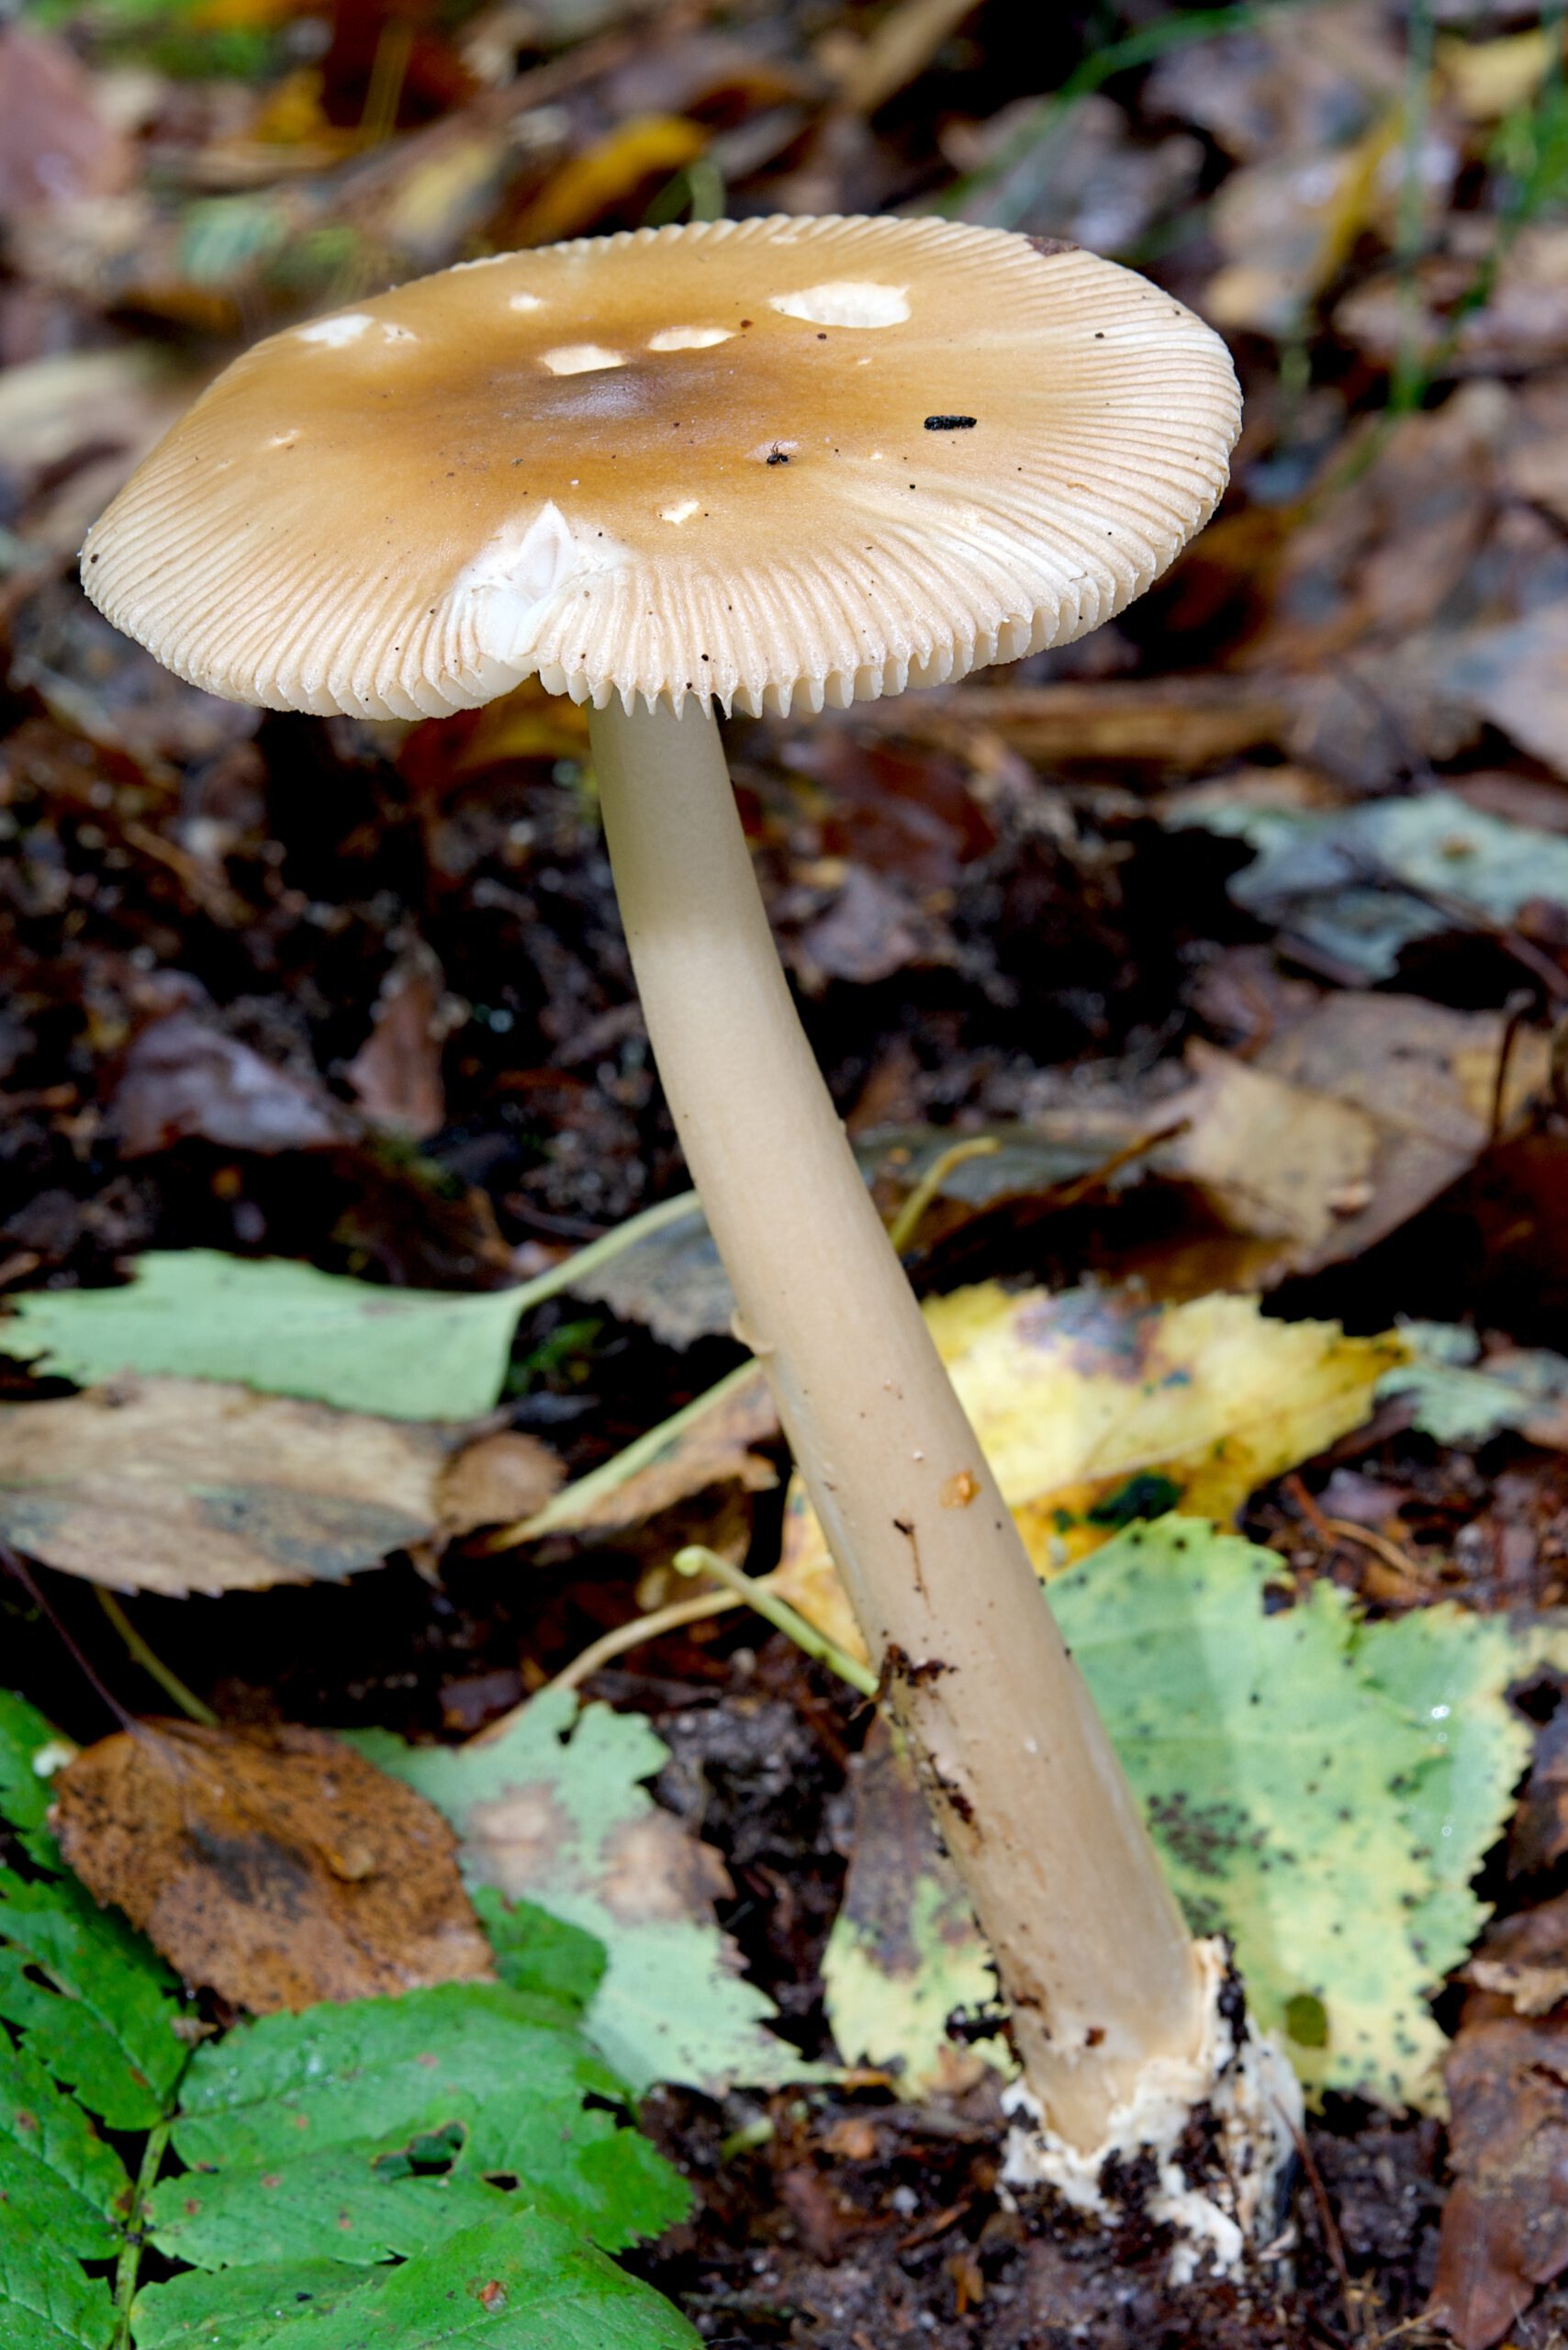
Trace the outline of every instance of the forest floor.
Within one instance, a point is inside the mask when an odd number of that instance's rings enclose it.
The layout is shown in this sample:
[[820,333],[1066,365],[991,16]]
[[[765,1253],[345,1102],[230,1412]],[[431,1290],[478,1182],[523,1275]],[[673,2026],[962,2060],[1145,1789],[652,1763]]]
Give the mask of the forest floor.
[[[1149,272],[1228,336],[1248,402],[1230,496],[1193,552],[1125,617],[1072,647],[924,696],[730,730],[746,833],[812,1042],[890,1217],[947,1144],[986,1136],[1003,1148],[945,1170],[905,1254],[924,1295],[994,1280],[1172,1308],[1217,1294],[1265,1296],[1265,1322],[1443,1326],[1505,1387],[1523,1349],[1544,1382],[1527,1406],[1443,1425],[1386,1391],[1327,1440],[1276,1447],[1217,1516],[1271,1554],[1291,1605],[1328,1583],[1379,1625],[1439,1604],[1513,1623],[1568,1603],[1568,1384],[1553,1389],[1568,1267],[1568,112],[1561,6],[1166,6],[885,5],[498,5],[93,0],[0,26],[0,1280],[8,1299],[111,1285],[153,1250],[289,1259],[396,1289],[494,1292],[541,1275],[685,1183],[625,961],[578,712],[525,688],[487,711],[410,727],[252,712],[181,686],[94,614],[75,586],[74,549],[130,465],[215,369],[255,334],[476,253],[697,212],[932,210],[1080,242]],[[1159,2232],[1108,2232],[1002,2187],[996,2078],[976,2062],[902,2100],[887,2068],[773,2087],[656,2088],[643,2121],[698,2189],[693,2217],[631,2258],[717,2344],[1131,2350],[1448,2341],[1427,2315],[1440,2265],[1459,2339],[1541,2350],[1568,2337],[1568,2239],[1553,2168],[1568,2138],[1568,2017],[1454,1973],[1434,2011],[1468,2062],[1462,2160],[1441,2116],[1330,2086],[1306,2128],[1288,2212],[1243,2277],[1173,2286]],[[356,1576],[187,1596],[106,1559],[142,1640],[223,1723],[387,1729],[416,1741],[477,1733],[676,1590],[666,1562],[691,1540],[767,1572],[786,1539],[785,1454],[764,1416],[700,1474],[684,1464],[649,1504],[499,1552],[480,1520]],[[836,2063],[822,1960],[854,1859],[872,1707],[756,1617],[730,1611],[624,1648],[582,1685],[666,1742],[656,1797],[703,1852],[698,1900],[805,2060]],[[606,1463],[741,1362],[708,1266],[652,1255],[521,1318],[496,1427],[537,1440],[568,1484]],[[82,1573],[54,1564],[13,1509],[0,1595],[6,1679],[79,1741],[164,1707]],[[1518,1676],[1537,1759],[1477,1890],[1536,1966],[1568,1966],[1562,1682],[1548,1665]],[[0,1360],[0,1402],[24,1409],[71,1392],[21,1350]]]

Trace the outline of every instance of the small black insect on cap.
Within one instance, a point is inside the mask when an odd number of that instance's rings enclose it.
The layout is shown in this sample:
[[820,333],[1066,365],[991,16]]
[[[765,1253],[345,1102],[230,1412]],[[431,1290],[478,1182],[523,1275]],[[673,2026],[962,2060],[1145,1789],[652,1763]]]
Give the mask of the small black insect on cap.
[[924,429],[929,431],[944,431],[974,429],[978,420],[974,416],[958,414],[935,414],[924,418]]

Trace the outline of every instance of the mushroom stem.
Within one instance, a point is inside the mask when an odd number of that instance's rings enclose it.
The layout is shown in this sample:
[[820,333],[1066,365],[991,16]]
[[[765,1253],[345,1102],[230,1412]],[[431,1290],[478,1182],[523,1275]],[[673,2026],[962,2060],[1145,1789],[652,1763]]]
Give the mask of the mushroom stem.
[[767,1371],[790,1440],[896,1714],[913,1738],[941,1826],[997,1962],[1028,2087],[1058,2135],[1086,2154],[1103,2143],[1113,2110],[1135,2103],[1147,2068],[1192,2061],[1204,2031],[1201,1968],[1128,1787],[866,1189],[790,1000],[757,889],[713,716],[700,705],[625,711],[615,702],[589,721],[603,818],[633,963],[665,1091],[738,1306],[736,1328]]

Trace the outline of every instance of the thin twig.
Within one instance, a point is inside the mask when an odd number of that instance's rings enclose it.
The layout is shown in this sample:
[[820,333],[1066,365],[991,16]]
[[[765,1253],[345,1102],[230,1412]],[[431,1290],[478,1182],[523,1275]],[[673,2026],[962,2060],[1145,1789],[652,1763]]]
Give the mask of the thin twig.
[[700,1594],[644,1614],[602,1635],[524,1703],[489,1725],[481,1735],[483,1742],[489,1742],[512,1727],[536,1698],[575,1689],[615,1658],[673,1629],[707,1619],[745,1604],[741,1597],[728,1590]]
[[772,1578],[752,1578],[716,1552],[701,1545],[690,1545],[678,1552],[673,1562],[678,1572],[690,1575],[704,1573],[720,1582],[814,1659],[828,1665],[836,1674],[867,1697],[876,1697],[879,1685],[877,1675],[811,1623],[771,1587]]
[[140,1727],[130,1713],[120,1703],[96,1672],[39,1584],[25,1559],[8,1543],[0,1539],[0,1563],[18,1581],[39,1613],[46,1619],[98,1698],[127,1731],[137,1732]]
[[122,1640],[132,1659],[191,1720],[209,1729],[218,1728],[218,1716],[191,1691],[180,1677],[159,1657],[131,1622],[113,1595],[100,1586],[94,1586],[106,1617]]
[[997,1136],[980,1136],[961,1140],[937,1155],[888,1225],[889,1238],[895,1253],[902,1256],[912,1244],[923,1221],[953,1169],[972,1159],[995,1154],[1001,1147]]

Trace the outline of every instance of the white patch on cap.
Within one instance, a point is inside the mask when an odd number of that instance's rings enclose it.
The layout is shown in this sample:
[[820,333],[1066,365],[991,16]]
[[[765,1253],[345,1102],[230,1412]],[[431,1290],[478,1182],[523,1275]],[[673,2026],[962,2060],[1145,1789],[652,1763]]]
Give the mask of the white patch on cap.
[[558,347],[541,354],[541,364],[554,375],[564,376],[620,367],[626,364],[622,354],[591,343]]
[[734,330],[717,327],[675,327],[657,331],[650,337],[646,347],[652,352],[662,352],[714,347],[733,338]]
[[418,341],[419,338],[410,329],[394,323],[384,321],[381,326],[381,333],[384,341],[392,343]]
[[517,292],[509,297],[509,308],[514,312],[523,313],[532,311],[543,307],[542,297],[529,292]]
[[373,323],[370,314],[349,312],[324,319],[297,330],[297,339],[306,342],[339,348],[355,341]]
[[795,292],[769,297],[769,307],[786,316],[823,327],[880,328],[905,322],[911,314],[906,289],[873,281],[842,280],[828,282]]
[[678,525],[682,524],[700,510],[699,499],[689,498],[672,506],[660,509],[660,518],[667,522]]
[[478,683],[486,692],[501,690],[522,673],[538,632],[560,591],[586,577],[619,568],[629,552],[617,541],[596,531],[580,539],[558,506],[549,500],[525,522],[514,522],[503,528],[457,576],[450,599],[450,616],[460,626],[470,621],[483,660]]

